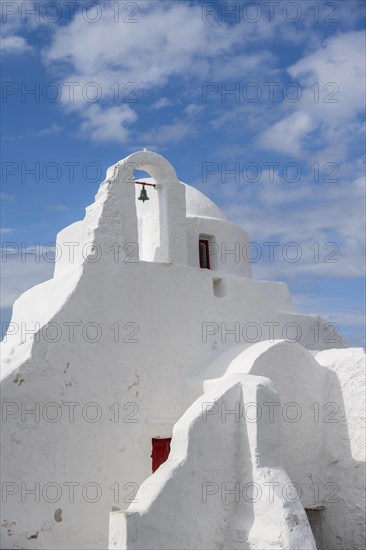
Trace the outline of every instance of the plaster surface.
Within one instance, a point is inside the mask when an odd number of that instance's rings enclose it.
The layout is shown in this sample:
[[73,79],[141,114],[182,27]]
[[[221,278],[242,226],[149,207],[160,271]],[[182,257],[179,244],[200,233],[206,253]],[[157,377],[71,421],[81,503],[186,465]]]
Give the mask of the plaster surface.
[[[250,241],[245,230],[229,222],[211,200],[179,181],[174,169],[166,159],[147,150],[133,154],[109,168],[92,205],[87,207],[85,218],[60,232],[56,241],[62,252],[52,279],[25,292],[14,304],[11,323],[2,346],[2,465],[3,495],[2,548],[107,548],[109,515],[114,508],[127,509],[138,489],[149,479],[160,480],[159,470],[151,477],[151,437],[171,437],[174,426],[211,385],[224,384],[233,375],[261,376],[273,381],[283,402],[296,398],[304,408],[315,398],[323,406],[330,399],[338,400],[345,421],[341,440],[349,445],[340,453],[335,450],[339,444],[338,434],[304,423],[300,431],[279,421],[283,474],[305,481],[307,473],[320,477],[336,452],[338,459],[333,473],[346,477],[347,468],[352,466],[353,476],[342,497],[342,505],[324,509],[325,540],[355,548],[362,538],[360,520],[363,505],[352,484],[360,483],[359,470],[352,461],[362,462],[359,410],[361,395],[353,402],[351,396],[360,383],[360,352],[343,349],[347,345],[337,332],[330,337],[325,320],[294,313],[286,284],[251,279],[250,264],[241,257],[221,255],[222,243],[228,248]],[[144,205],[136,199],[141,187],[135,185],[134,170],[146,170],[158,186],[148,191],[151,198]],[[212,239],[212,270],[199,269],[198,240],[201,234]],[[235,434],[225,445],[238,457],[242,447]],[[222,548],[230,548],[232,533],[228,524]],[[217,444],[211,458],[219,459],[223,443]],[[184,515],[176,498],[177,515],[186,526]],[[210,440],[208,425],[197,433]],[[193,451],[194,463],[203,471],[199,456]],[[70,243],[78,243],[70,260]],[[225,436],[218,427],[218,441]],[[314,342],[314,325],[319,329]],[[214,466],[219,477],[220,465]],[[248,443],[251,456],[255,450]],[[240,382],[241,393],[246,382]]]

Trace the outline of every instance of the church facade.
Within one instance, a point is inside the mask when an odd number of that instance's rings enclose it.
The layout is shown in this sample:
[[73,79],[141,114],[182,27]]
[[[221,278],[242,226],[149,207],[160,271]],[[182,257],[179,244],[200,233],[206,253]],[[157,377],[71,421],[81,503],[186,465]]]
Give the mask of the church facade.
[[[294,313],[286,284],[252,279],[247,253],[250,238],[242,228],[228,221],[216,205],[196,189],[179,181],[172,165],[160,155],[145,150],[129,156],[109,168],[92,205],[86,208],[86,217],[58,233],[54,277],[22,294],[14,304],[11,322],[2,346],[2,548],[242,549],[284,548],[353,549],[365,547],[363,520],[364,439],[363,400],[364,382],[362,349],[349,349],[343,339],[321,318]],[[151,177],[136,181],[135,171],[146,171]]]

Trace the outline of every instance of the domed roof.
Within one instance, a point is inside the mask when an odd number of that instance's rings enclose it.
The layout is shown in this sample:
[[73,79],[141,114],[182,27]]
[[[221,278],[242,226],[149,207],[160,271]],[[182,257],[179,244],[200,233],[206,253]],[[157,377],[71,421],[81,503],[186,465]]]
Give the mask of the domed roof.
[[193,217],[205,217],[214,218],[222,220],[226,220],[225,216],[218,206],[205,195],[195,188],[182,182],[185,186],[186,196],[186,215]]

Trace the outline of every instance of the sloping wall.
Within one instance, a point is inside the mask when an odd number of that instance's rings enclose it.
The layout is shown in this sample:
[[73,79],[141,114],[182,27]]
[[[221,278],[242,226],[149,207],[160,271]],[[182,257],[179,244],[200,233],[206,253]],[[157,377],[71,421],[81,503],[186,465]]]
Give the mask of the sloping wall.
[[223,378],[207,379],[204,385],[205,389],[219,387],[223,380],[237,372],[269,377],[276,387],[281,403],[278,407],[267,403],[266,410],[271,406],[273,416],[281,421],[281,452],[284,465],[291,479],[297,486],[304,507],[317,512],[322,548],[340,550],[345,548],[355,550],[366,547],[364,486],[365,474],[365,355],[362,349],[335,349],[312,353],[293,342],[280,340],[272,342],[261,342],[241,351],[239,345],[236,354],[234,349],[222,354],[212,365],[212,374],[223,373]]
[[290,549],[315,549],[315,543],[303,508],[299,501],[294,502],[285,496],[292,483],[281,464],[280,449],[280,423],[263,416],[256,421],[249,420],[249,408],[257,407],[263,409],[265,402],[279,400],[271,382],[266,378],[247,375],[233,375],[223,382],[222,387],[208,391],[192,405],[174,427],[171,452],[167,461],[151,476],[142,485],[136,496],[136,503],[130,505],[127,511],[111,512],[109,549],[223,549],[259,549],[267,548]]

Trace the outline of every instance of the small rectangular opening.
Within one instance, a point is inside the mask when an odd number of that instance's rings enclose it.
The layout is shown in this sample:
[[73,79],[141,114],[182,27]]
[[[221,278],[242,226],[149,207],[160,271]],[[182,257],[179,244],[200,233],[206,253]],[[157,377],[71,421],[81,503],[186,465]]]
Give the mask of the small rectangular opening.
[[209,240],[207,239],[199,239],[199,260],[200,268],[211,269],[210,264],[209,242]]
[[213,281],[213,286],[214,296],[219,297],[224,297],[226,294],[225,283],[223,279],[221,278],[214,278]]
[[317,508],[304,508],[315,540],[317,550],[323,550],[323,546],[322,523],[322,518],[321,516],[325,507],[321,506]]

